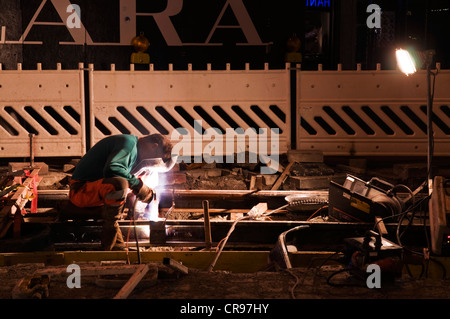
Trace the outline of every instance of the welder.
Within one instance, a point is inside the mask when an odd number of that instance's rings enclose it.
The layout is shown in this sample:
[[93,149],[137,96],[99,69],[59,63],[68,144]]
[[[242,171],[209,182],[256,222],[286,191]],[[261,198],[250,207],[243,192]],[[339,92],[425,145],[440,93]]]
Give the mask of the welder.
[[171,159],[172,146],[169,140],[160,134],[153,134],[141,137],[125,134],[108,136],[96,143],[81,159],[75,168],[70,181],[70,202],[78,207],[100,207],[103,221],[101,240],[102,250],[127,250],[118,222],[125,206],[127,195],[131,190],[139,201],[149,203],[153,198],[154,194],[152,189],[143,183],[142,179],[131,174],[132,169],[143,160],[150,158],[162,158],[165,162]]

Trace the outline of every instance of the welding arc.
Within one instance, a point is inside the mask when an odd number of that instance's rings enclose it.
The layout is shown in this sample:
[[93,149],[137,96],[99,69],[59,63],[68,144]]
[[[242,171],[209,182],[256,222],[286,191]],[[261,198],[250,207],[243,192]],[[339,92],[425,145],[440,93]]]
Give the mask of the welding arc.
[[[242,216],[244,217],[237,218],[232,225],[225,238],[221,240],[219,244],[222,243],[218,251],[217,252],[213,261],[208,268],[208,272],[211,272],[215,265],[220,255],[228,240],[230,236],[234,230],[237,223],[243,220],[253,218],[250,216]],[[266,213],[261,214],[261,217],[266,217],[285,208],[289,206],[289,204],[286,204],[276,209]]]

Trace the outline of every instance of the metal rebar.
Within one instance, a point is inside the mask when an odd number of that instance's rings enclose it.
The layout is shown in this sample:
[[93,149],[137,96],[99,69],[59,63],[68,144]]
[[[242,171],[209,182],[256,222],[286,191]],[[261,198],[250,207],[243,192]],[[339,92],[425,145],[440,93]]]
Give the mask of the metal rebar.
[[133,225],[135,239],[137,251],[137,254],[138,264],[141,264],[141,259],[139,243],[138,236],[137,237],[136,220],[135,215],[136,211],[136,207],[139,200],[136,197],[133,207],[133,211],[131,215],[132,215]]
[[33,144],[33,140],[34,134],[33,133],[29,133],[30,143],[30,168],[33,168],[34,166],[34,157]]
[[[271,197],[282,197],[295,194],[320,195],[324,195],[328,196],[328,191],[283,191],[261,190],[194,190],[189,190],[179,189],[174,191],[174,196],[178,198],[193,198],[226,199],[256,198]],[[161,195],[169,195],[173,192],[171,189],[163,189],[159,191]]]
[[209,207],[209,202],[206,200],[205,200],[201,203],[203,204],[204,220],[205,243],[206,249],[210,249],[212,245],[211,228],[210,222]]

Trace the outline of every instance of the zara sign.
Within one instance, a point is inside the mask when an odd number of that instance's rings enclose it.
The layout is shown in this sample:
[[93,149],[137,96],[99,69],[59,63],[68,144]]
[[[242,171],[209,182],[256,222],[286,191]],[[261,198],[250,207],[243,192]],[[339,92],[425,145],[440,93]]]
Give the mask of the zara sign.
[[[245,37],[246,43],[238,43],[235,45],[249,45],[256,46],[267,45],[262,40],[242,0],[226,0],[222,9],[211,28],[207,37],[196,42],[184,42],[171,20],[171,18],[176,16],[182,12],[183,8],[183,0],[167,0],[167,4],[164,10],[155,13],[143,12],[137,12],[136,0],[119,0],[119,26],[120,38],[119,42],[94,42],[88,30],[84,25],[81,18],[83,13],[79,6],[71,3],[70,0],[42,0],[42,1],[22,34],[18,40],[6,41],[7,26],[1,26],[1,32],[0,43],[15,44],[43,44],[43,41],[27,41],[27,37],[34,26],[37,25],[58,26],[65,25],[73,40],[74,41],[60,41],[59,45],[94,45],[129,46],[132,38],[136,36],[136,20],[141,17],[153,19],[162,35],[168,46],[215,46],[223,44],[210,41],[217,29],[233,28],[241,30]],[[47,2],[51,2],[57,13],[63,22],[48,22],[36,21],[39,15]],[[235,17],[237,24],[233,26],[226,26],[221,24],[222,18],[226,10],[231,10]]]

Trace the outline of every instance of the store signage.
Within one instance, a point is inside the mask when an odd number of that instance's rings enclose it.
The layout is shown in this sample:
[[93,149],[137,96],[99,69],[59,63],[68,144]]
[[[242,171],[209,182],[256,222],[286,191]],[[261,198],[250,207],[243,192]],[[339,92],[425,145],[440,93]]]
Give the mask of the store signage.
[[306,0],[306,7],[331,7],[331,3],[329,2],[332,0]]
[[[43,0],[29,22],[24,32],[18,40],[6,40],[7,28],[1,25],[0,43],[15,44],[43,44],[43,41],[31,41],[26,39],[34,25],[41,25],[56,26],[65,25],[73,40],[70,42],[58,42],[62,45],[109,45],[130,46],[130,40],[136,36],[136,22],[138,17],[146,17],[154,20],[168,46],[219,46],[224,44],[210,41],[217,29],[240,29],[246,38],[246,43],[236,43],[236,45],[251,45],[255,46],[266,45],[262,41],[254,24],[242,0],[228,0],[224,1],[224,5],[219,15],[215,20],[214,26],[209,25],[210,31],[206,39],[198,39],[198,42],[188,43],[183,41],[173,23],[171,18],[183,13],[182,12],[184,0],[167,0],[166,8],[160,12],[153,13],[141,12],[137,12],[136,0],[119,0],[118,8],[120,8],[119,19],[118,23],[120,28],[120,42],[106,43],[94,42],[89,33],[89,31],[84,25],[81,18],[82,10],[77,5],[73,5],[69,0]],[[50,1],[63,22],[48,22],[36,21],[45,4]],[[220,24],[226,10],[231,10],[235,16],[237,24],[232,26],[224,25]],[[198,11],[198,19],[200,19],[204,13]]]

